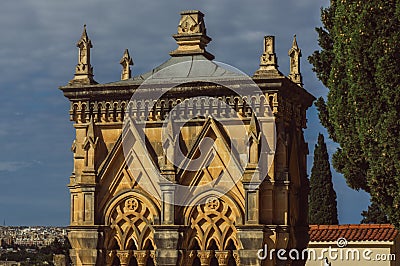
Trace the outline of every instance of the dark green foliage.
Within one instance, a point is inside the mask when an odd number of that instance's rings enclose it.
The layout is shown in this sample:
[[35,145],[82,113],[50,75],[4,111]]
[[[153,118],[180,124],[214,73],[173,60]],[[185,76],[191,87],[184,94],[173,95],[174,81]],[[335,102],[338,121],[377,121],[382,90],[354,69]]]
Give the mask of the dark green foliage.
[[333,156],[333,165],[335,169],[344,174],[348,185],[354,189],[362,189],[370,193],[373,199],[388,216],[390,222],[400,229],[400,144],[399,140],[400,122],[400,33],[400,0],[378,1],[332,0],[329,8],[322,10],[322,20],[324,27],[317,29],[322,50],[315,53],[308,59],[313,65],[318,77],[329,90],[328,97],[326,103],[321,99],[317,102],[317,107],[320,113],[321,122],[328,130],[330,137],[336,142],[340,144],[340,148]]
[[38,252],[31,252],[24,249],[22,249],[15,252],[8,252],[4,253],[0,256],[0,260],[4,260],[21,262],[22,265],[53,265],[52,262],[52,254],[45,254]]
[[336,194],[333,187],[331,169],[330,171],[329,157],[323,135],[319,133],[318,144],[315,145],[313,166],[311,171],[309,205],[309,224],[338,224]]
[[366,211],[364,211],[360,214],[364,217],[363,218],[361,221],[361,223],[368,224],[384,224],[389,223],[389,222],[386,216],[382,211],[382,210],[375,201],[372,201],[370,206],[368,206],[368,210]]
[[57,238],[48,246],[44,247],[40,249],[40,252],[46,254],[61,254],[68,255],[69,250],[71,247],[69,243],[68,238],[65,237],[63,240],[61,240]]

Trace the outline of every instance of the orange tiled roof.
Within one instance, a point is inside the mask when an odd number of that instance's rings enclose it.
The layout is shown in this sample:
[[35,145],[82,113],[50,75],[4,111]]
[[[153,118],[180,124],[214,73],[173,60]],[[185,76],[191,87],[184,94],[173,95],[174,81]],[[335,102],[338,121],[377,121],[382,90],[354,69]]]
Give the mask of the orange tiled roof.
[[389,224],[348,224],[346,225],[310,225],[310,229],[309,231],[310,237],[310,241],[321,242],[336,241],[343,236],[347,241],[394,241],[399,232],[393,225]]

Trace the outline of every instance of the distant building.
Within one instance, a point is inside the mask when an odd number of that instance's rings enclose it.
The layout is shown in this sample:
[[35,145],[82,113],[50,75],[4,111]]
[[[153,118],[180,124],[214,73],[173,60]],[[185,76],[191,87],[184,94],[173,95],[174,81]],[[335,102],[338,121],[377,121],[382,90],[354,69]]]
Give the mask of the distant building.
[[10,261],[0,261],[0,266],[20,266],[21,264],[20,262]]
[[67,264],[67,260],[65,255],[61,254],[54,254],[53,257],[53,262],[54,266],[66,266]]
[[[178,45],[166,62],[142,75],[131,76],[132,59],[126,50],[120,62],[123,68],[120,81],[100,85],[93,79],[93,68],[90,61],[92,43],[85,28],[77,45],[79,52],[74,78],[67,85],[60,88],[71,103],[70,118],[74,123],[76,138],[72,145],[74,168],[69,185],[71,196],[71,217],[68,236],[72,247],[70,255],[74,265],[203,265],[276,265],[275,257],[268,261],[260,261],[257,251],[267,243],[269,247],[286,249],[306,247],[308,241],[307,224],[308,181],[306,168],[307,144],[304,139],[303,130],[306,126],[306,111],[316,99],[303,88],[300,66],[301,53],[295,37],[289,52],[290,73],[287,77],[278,70],[274,36],[264,36],[259,68],[251,78],[213,61],[214,56],[205,50],[211,39],[207,34],[203,14],[198,11],[186,11],[181,13],[177,34],[173,35]],[[189,159],[179,158],[178,145]],[[232,28],[231,21],[225,21],[227,32]],[[149,127],[137,130],[136,126],[148,123]],[[128,126],[123,130],[124,120],[128,115]],[[130,99],[137,91],[139,99]],[[214,145],[204,148],[208,144],[211,139]],[[291,265],[304,265],[303,261]],[[186,199],[186,204],[176,203]],[[237,51],[231,51],[233,58]],[[172,88],[165,93],[164,88]]]
[[[400,266],[400,236],[399,231],[395,229],[393,225],[387,224],[351,224],[349,225],[310,225],[310,241],[308,245],[309,249],[315,251],[315,254],[311,254],[306,266],[336,265],[347,266],[354,266],[361,265],[366,266],[370,265],[383,266]],[[323,258],[327,258],[330,264],[324,264]]]
[[3,245],[12,245],[12,244],[24,246],[35,246],[40,247],[47,246],[54,242],[55,239],[58,239],[63,242],[66,236],[66,232],[65,228],[59,227],[47,227],[43,226],[33,227],[11,227],[0,227],[0,243]]

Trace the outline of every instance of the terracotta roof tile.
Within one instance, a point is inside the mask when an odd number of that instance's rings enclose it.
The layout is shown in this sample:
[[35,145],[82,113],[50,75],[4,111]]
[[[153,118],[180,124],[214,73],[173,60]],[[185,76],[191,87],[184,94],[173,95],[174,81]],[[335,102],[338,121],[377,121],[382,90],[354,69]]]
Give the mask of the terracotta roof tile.
[[395,229],[393,225],[389,224],[348,224],[346,225],[310,225],[310,229],[309,231],[310,237],[310,241],[319,242],[324,242],[335,241],[342,237],[349,241],[394,241],[397,236],[399,232]]

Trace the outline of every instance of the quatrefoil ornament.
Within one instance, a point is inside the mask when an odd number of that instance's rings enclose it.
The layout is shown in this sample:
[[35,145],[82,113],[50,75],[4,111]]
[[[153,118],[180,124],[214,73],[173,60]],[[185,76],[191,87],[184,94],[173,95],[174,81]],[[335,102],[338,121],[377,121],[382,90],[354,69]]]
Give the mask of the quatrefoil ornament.
[[214,197],[211,197],[207,198],[205,205],[205,210],[208,211],[214,211],[218,210],[219,206],[220,206],[220,202],[218,198]]
[[125,209],[128,211],[136,211],[136,209],[137,209],[139,205],[138,201],[134,198],[131,198],[125,201]]

